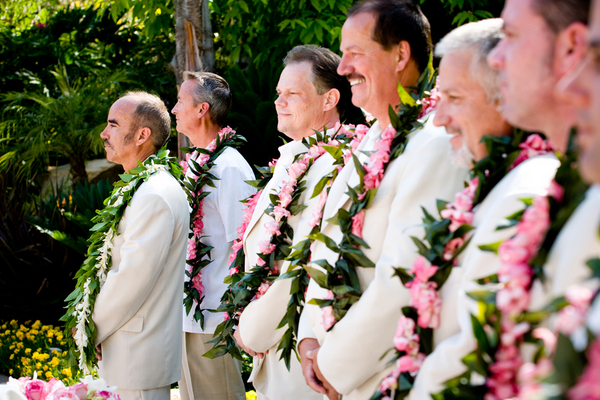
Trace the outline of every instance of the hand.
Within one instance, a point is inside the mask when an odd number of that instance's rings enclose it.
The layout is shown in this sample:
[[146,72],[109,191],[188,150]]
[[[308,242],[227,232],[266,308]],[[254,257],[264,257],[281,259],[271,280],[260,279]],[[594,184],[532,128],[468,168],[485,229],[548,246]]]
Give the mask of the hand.
[[302,340],[298,346],[299,356],[300,354],[302,372],[304,376],[306,382],[309,387],[318,393],[325,394],[327,393],[325,388],[320,380],[318,380],[315,373],[313,369],[313,360],[307,357],[307,353],[319,348],[320,347],[317,340],[311,338],[307,338]]
[[318,353],[320,346],[312,350],[306,351],[306,357],[311,360],[313,364],[312,367],[317,379],[320,381],[325,390],[325,394],[326,394],[329,400],[338,400],[340,396],[333,386],[325,379],[319,368],[317,360]]
[[95,345],[96,353],[97,354],[95,354],[99,362],[100,361],[102,360],[102,353],[101,344],[100,344],[96,346]]
[[241,338],[241,336],[239,332],[239,326],[234,332],[234,338],[239,346],[247,353],[252,357],[257,356],[261,359],[264,358],[264,353],[256,352],[249,348],[245,346]]

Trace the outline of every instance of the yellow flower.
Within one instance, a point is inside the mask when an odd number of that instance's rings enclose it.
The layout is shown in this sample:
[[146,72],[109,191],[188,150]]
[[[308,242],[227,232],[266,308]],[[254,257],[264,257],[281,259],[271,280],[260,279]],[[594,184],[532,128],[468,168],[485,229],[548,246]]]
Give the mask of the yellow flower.
[[15,359],[14,358],[14,354],[11,354],[9,358],[11,360]]
[[46,378],[49,379],[53,377],[53,376],[51,371],[47,371],[45,374]]
[[52,343],[53,339],[52,341],[52,338],[48,338],[48,342],[51,343]]
[[42,324],[41,325],[41,321],[37,320],[36,320],[34,324],[32,326],[33,329],[37,329],[36,330],[40,328]]
[[62,374],[70,378],[72,377],[71,368],[65,368],[62,370]]
[[10,334],[10,330],[6,330],[5,333],[6,335]]
[[51,361],[50,360],[50,364],[53,368],[57,367],[60,361],[57,357],[53,357]]
[[9,375],[12,375],[14,371],[12,370],[14,369],[9,369]]
[[22,342],[18,342],[20,343],[17,343],[17,348],[20,349],[24,348],[24,344]]
[[63,339],[63,335],[60,333],[59,332],[56,336],[56,338],[58,341],[62,341]]
[[254,391],[248,391],[250,392],[246,392],[246,400],[256,400],[257,398],[256,392]]
[[24,333],[20,331],[19,330],[16,334],[17,338],[22,341],[24,337]]
[[44,365],[42,369],[44,370],[42,371],[48,371],[48,369],[49,369],[47,365]]
[[31,353],[31,349],[30,348],[26,348],[25,350],[25,354],[30,354]]
[[43,375],[43,371],[39,370],[37,372],[38,377],[44,376]]
[[52,338],[54,335],[55,334],[53,330],[48,330],[47,335],[50,338]]
[[15,346],[14,344],[10,346],[9,349],[12,350],[16,347]]
[[40,353],[37,351],[33,353],[32,358],[32,359],[36,360],[40,360],[41,361],[42,359]]
[[[38,362],[35,364],[35,368],[39,370],[40,368],[41,370],[41,364],[42,363]],[[41,376],[41,371],[39,375]]]

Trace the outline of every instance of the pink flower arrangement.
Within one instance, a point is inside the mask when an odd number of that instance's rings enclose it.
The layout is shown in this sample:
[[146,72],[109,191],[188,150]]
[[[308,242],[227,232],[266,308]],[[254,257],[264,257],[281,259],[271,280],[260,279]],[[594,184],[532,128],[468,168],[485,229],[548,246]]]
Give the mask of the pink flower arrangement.
[[454,232],[461,226],[464,224],[471,224],[473,220],[474,214],[472,211],[473,203],[478,185],[480,180],[476,177],[470,181],[467,187],[460,192],[455,194],[455,201],[447,204],[445,209],[440,211],[440,216],[445,219],[449,219],[451,223],[449,227],[450,232]]
[[368,162],[364,166],[366,173],[364,177],[364,191],[378,188],[383,177],[385,164],[389,161],[390,148],[393,140],[397,133],[393,127],[387,127],[382,133],[380,139],[375,143],[374,148],[375,151],[371,154]]
[[261,253],[265,255],[271,254],[276,248],[275,244],[271,244],[269,239],[258,242],[259,253]]
[[567,396],[569,400],[600,400],[600,339],[596,339],[590,347],[587,353],[588,363],[585,368],[584,371],[576,385],[568,391]]
[[[487,380],[486,384],[490,390],[486,395],[486,400],[503,399],[514,397],[518,394],[518,386],[516,380],[517,372],[523,363],[517,346],[522,337],[530,328],[529,324],[524,322],[516,324],[513,319],[526,310],[530,303],[530,290],[533,274],[533,270],[528,264],[538,252],[550,225],[549,210],[549,205],[547,197],[539,196],[533,200],[533,204],[527,208],[523,214],[522,219],[517,225],[517,233],[498,247],[498,254],[501,264],[498,273],[498,280],[503,286],[498,290],[496,299],[497,306],[501,313],[501,341],[494,363],[490,365],[490,372],[492,376]],[[531,386],[528,390],[535,389]]]
[[415,278],[404,285],[409,289],[411,300],[410,306],[417,310],[418,317],[417,324],[423,328],[437,328],[439,325],[441,306],[441,300],[438,295],[437,290],[437,283],[428,281],[437,271],[438,267],[431,265],[422,255],[413,262],[413,268],[407,271],[411,275]]
[[[337,321],[333,314],[333,306],[328,306],[321,309],[322,323],[323,327],[326,331],[330,329]],[[331,290],[327,290],[327,294],[324,297],[325,300],[334,300],[334,295]]]
[[436,82],[436,86],[429,92],[429,96],[425,97],[421,100],[417,100],[417,104],[423,104],[422,109],[418,119],[420,119],[436,109],[436,108],[441,96],[438,89],[439,81],[439,77]]
[[[237,229],[238,238],[234,240],[232,247],[232,251],[229,256],[229,260],[230,268],[233,263],[239,250],[243,247],[243,237],[251,219],[262,191],[258,191],[258,192],[249,197],[246,201],[246,207],[243,209],[244,213],[241,225]],[[236,266],[230,269],[235,269],[237,274],[239,271]],[[232,274],[230,270],[230,275]]]
[[363,209],[354,216],[352,218],[352,224],[351,233],[356,236],[360,238],[362,238],[362,233],[364,222],[365,211]]
[[320,222],[323,216],[323,212],[326,202],[328,195],[327,190],[322,190],[319,196],[319,200],[317,206],[312,211],[312,217],[308,224],[311,228],[317,226]]
[[565,294],[565,299],[570,303],[559,311],[558,317],[555,323],[555,329],[565,335],[569,336],[585,324],[587,311],[593,298],[593,292],[588,288],[581,286],[575,285],[568,288]]
[[81,382],[70,387],[66,387],[64,383],[52,377],[48,382],[37,379],[37,375],[35,372],[33,379],[29,377],[22,377],[18,379],[9,378],[8,385],[17,388],[29,400],[120,400],[120,397],[114,393],[117,387],[107,387],[106,382],[102,379],[95,380],[90,376],[81,379]]
[[541,136],[537,134],[533,134],[528,137],[525,142],[521,143],[519,146],[522,150],[515,160],[511,167],[511,169],[515,168],[519,164],[528,159],[540,155],[547,154],[553,151],[552,146],[548,141],[544,140]]

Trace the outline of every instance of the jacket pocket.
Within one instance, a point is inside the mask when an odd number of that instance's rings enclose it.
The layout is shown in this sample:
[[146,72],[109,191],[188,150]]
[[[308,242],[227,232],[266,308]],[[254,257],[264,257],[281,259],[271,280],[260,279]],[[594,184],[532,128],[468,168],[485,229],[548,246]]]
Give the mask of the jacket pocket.
[[143,317],[134,317],[130,320],[119,329],[121,331],[129,332],[138,333],[142,332],[143,326]]

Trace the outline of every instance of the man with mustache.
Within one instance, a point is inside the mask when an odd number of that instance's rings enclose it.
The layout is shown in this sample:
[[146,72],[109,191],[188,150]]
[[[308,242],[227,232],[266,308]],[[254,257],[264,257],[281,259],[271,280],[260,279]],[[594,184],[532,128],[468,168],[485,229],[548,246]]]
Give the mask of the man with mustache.
[[[125,210],[110,248],[111,267],[96,299],[92,316],[97,329],[96,345],[99,352],[99,375],[110,385],[119,386],[116,392],[123,400],[154,399],[167,400],[170,395],[170,385],[179,380],[181,368],[181,298],[189,217],[188,204],[185,193],[176,179],[167,170],[159,169],[138,187]],[[107,126],[102,133],[108,160],[120,164],[129,174],[138,164],[158,160],[155,154],[166,142],[170,133],[170,118],[164,103],[156,96],[142,92],[129,92],[110,107]]]
[[[360,235],[368,246],[360,246],[366,257],[375,264],[374,268],[355,268],[363,295],[330,330],[326,331],[320,307],[310,303],[305,306],[300,322],[299,351],[306,381],[314,389],[332,399],[338,398],[338,393],[349,399],[368,399],[391,368],[388,364],[389,356],[381,358],[390,347],[402,306],[409,303],[408,291],[394,275],[393,267],[410,267],[417,256],[416,247],[409,236],[423,234],[420,225],[421,206],[433,211],[437,198],[448,198],[461,188],[466,176],[467,169],[453,166],[450,160],[450,136],[442,129],[433,127],[431,113],[424,127],[409,132],[404,152],[388,164],[372,202],[356,220],[353,236]],[[355,154],[365,170],[377,168],[377,162],[370,163],[370,153],[376,154],[391,131],[388,109],[400,104],[398,85],[408,88],[417,86],[417,79],[427,67],[431,51],[431,44],[429,23],[417,5],[410,1],[396,0],[376,0],[357,4],[351,8],[342,29],[341,49],[344,54],[337,73],[347,77],[352,87],[352,102],[377,119],[361,143]],[[355,162],[346,165],[331,188],[324,211],[322,233],[338,246],[350,232],[342,233],[341,227],[330,219],[340,212],[344,215],[354,202],[347,189],[362,185]],[[322,242],[316,241],[313,246],[312,267],[320,260],[325,260],[332,266],[340,263],[339,255]],[[306,299],[328,299],[328,293],[312,278]]]

